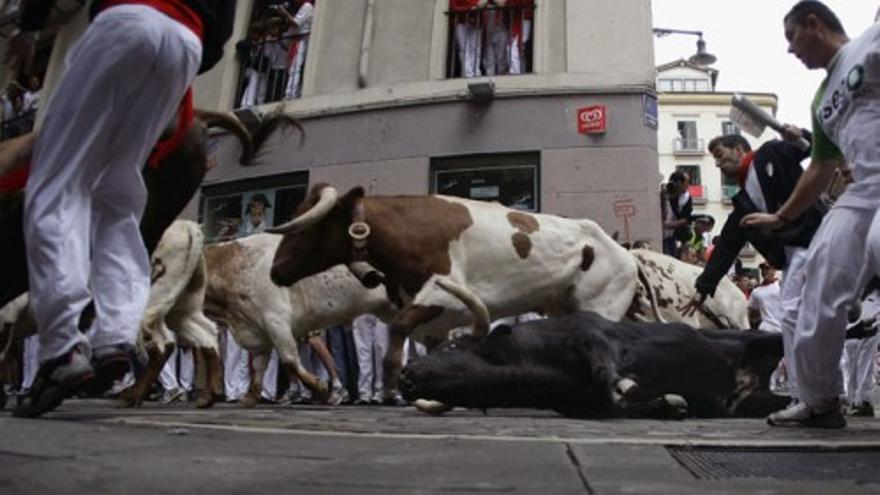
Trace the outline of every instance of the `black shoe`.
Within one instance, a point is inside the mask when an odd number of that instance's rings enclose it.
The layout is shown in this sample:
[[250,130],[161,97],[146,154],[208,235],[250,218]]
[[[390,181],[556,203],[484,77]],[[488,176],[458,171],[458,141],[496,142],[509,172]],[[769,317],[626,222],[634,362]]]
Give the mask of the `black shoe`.
[[57,358],[47,361],[41,365],[30,391],[26,395],[20,396],[18,404],[13,410],[13,417],[30,418],[35,418],[58,407],[65,398],[69,397],[87,385],[95,376],[95,372],[91,365],[87,356],[87,350],[80,346],[76,346],[69,352]]
[[847,415],[855,417],[875,417],[873,405],[870,401],[864,401],[855,404],[847,410]]
[[89,393],[93,395],[100,395],[111,389],[114,383],[118,380],[122,379],[132,368],[131,363],[134,350],[130,345],[113,345],[99,348],[93,350],[91,364],[95,371],[95,378],[88,388]]

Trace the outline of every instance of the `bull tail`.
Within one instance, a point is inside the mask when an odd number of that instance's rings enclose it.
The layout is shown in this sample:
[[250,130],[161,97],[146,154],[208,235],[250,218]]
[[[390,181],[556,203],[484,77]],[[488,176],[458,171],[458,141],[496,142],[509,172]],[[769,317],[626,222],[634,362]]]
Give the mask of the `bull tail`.
[[664,323],[669,323],[662,316],[660,312],[656,294],[641,263],[638,258],[634,256],[634,260],[636,261],[637,269],[638,283],[644,287],[654,315],[657,322]]
[[[153,301],[152,296],[144,315],[143,322],[148,325],[156,322],[158,318],[163,318],[174,306],[179,296],[189,284],[201,261],[203,244],[203,235],[197,223],[189,221],[179,221],[174,223],[170,229],[176,224],[182,224],[186,230],[188,242],[183,273],[175,274],[176,278],[172,286],[163,294],[159,300]],[[166,274],[164,272],[155,279],[159,279]],[[157,252],[162,248],[161,240]]]
[[243,166],[251,164],[257,148],[254,143],[254,139],[251,134],[237,117],[222,112],[218,112],[201,109],[195,109],[195,115],[204,122],[208,128],[217,127],[225,130],[233,134],[239,141],[242,147],[242,153],[240,157],[240,162]]
[[474,318],[473,327],[474,335],[484,335],[488,334],[490,323],[490,315],[488,309],[479,297],[468,288],[447,278],[436,278],[436,284],[441,288],[461,301],[472,313]]

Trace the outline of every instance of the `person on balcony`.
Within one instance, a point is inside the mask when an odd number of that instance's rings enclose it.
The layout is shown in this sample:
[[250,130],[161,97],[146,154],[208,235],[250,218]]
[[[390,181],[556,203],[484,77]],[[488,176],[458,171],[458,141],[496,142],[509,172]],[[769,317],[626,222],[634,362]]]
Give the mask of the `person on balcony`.
[[507,0],[506,6],[511,9],[505,13],[510,27],[510,31],[508,53],[510,54],[509,69],[509,74],[523,74],[528,72],[527,62],[526,58],[527,53],[526,48],[527,44],[530,40],[534,9],[534,0]]
[[482,42],[483,10],[487,4],[488,0],[449,0],[450,14],[453,18],[455,42],[461,77],[467,78],[480,77],[482,73],[481,68]]
[[[805,276],[806,250],[822,219],[824,208],[818,203],[802,217],[793,220],[784,232],[768,232],[740,227],[740,220],[749,213],[774,211],[788,199],[803,171],[801,161],[808,157],[811,152],[791,143],[802,136],[808,140],[813,139],[808,131],[787,126],[787,141],[771,140],[754,152],[747,140],[738,134],[724,135],[713,138],[709,143],[708,148],[722,174],[739,182],[740,192],[732,198],[733,210],[724,225],[713,252],[700,276],[696,280],[696,293],[690,302],[680,309],[685,313],[691,313],[699,309],[707,297],[713,295],[718,284],[736,260],[741,250],[748,241],[772,266],[785,268],[780,290],[782,313],[781,329],[783,334],[785,361],[790,363],[791,350]],[[793,400],[798,400],[796,374],[790,369],[788,380]]]
[[285,92],[285,99],[293,99],[301,97],[303,70],[308,48],[309,35],[313,20],[314,8],[311,0],[293,0],[292,4],[296,10],[294,15],[281,4],[274,10],[284,18],[290,26],[285,35],[290,41],[287,57],[288,71]]
[[509,53],[508,49],[509,35],[508,29],[505,23],[505,16],[507,12],[504,8],[508,0],[492,0],[484,17],[484,25],[485,43],[483,47],[483,64],[486,76],[505,75],[509,73]]

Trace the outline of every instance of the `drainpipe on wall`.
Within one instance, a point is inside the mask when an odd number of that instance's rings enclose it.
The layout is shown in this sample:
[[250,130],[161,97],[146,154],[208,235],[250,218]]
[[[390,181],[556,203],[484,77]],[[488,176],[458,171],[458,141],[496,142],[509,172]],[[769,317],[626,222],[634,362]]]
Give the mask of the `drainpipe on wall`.
[[358,88],[365,88],[367,85],[367,80],[369,69],[369,64],[370,50],[372,42],[375,5],[375,0],[368,0],[366,10],[364,21],[358,73]]

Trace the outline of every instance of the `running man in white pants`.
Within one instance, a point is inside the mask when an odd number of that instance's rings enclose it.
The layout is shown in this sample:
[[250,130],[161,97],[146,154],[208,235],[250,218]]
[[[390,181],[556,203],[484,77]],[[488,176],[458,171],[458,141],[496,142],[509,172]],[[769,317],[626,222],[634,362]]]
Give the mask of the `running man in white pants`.
[[775,213],[752,214],[742,220],[744,226],[760,228],[778,228],[795,219],[826,190],[837,168],[847,162],[854,179],[826,216],[808,248],[805,266],[805,284],[793,342],[792,359],[797,378],[801,403],[770,415],[767,420],[771,425],[841,428],[846,426],[839,399],[843,391],[839,364],[845,336],[847,307],[860,293],[866,282],[866,237],[873,218],[880,204],[880,95],[875,89],[880,75],[880,24],[875,24],[859,37],[850,41],[836,16],[821,1],[805,0],[795,5],[784,20],[785,35],[789,42],[789,50],[810,69],[826,69],[828,74],[818,90],[812,106],[813,122],[813,141],[812,162],[800,179],[791,198]]
[[[198,71],[217,61],[216,52],[230,35],[235,2],[180,0],[105,0],[91,3],[92,24],[68,55],[66,70],[45,111],[45,118],[35,145],[25,200],[24,232],[28,251],[30,298],[39,330],[41,367],[30,394],[23,398],[13,415],[33,418],[57,407],[65,397],[92,381],[100,389],[130,370],[129,353],[134,344],[149,291],[150,262],[138,228],[147,196],[140,170],[154,145],[175,114]],[[30,0],[24,8],[22,31],[44,28],[54,1]],[[32,54],[33,38],[21,33],[9,42],[9,53],[24,60]],[[96,321],[87,338],[76,328],[80,314],[93,297],[96,310]]]

